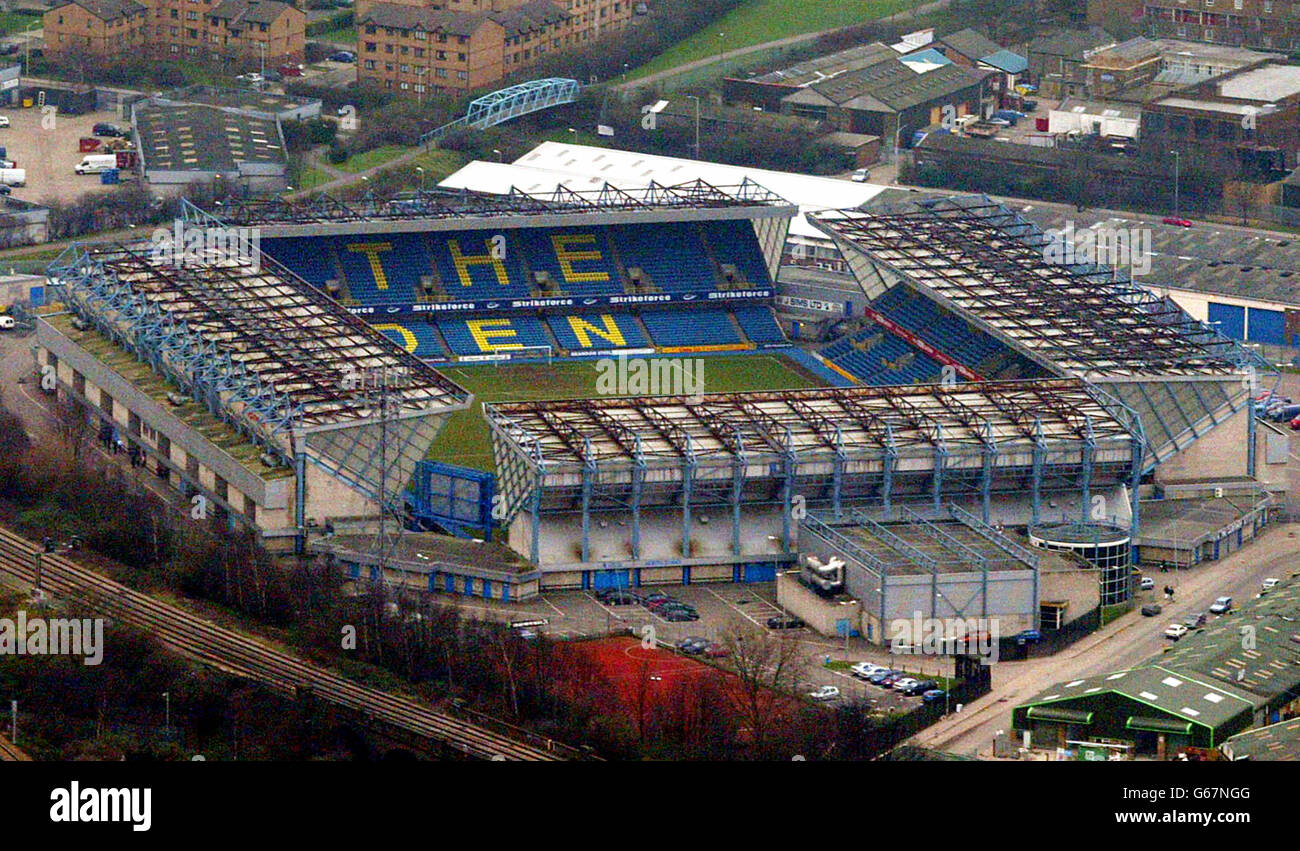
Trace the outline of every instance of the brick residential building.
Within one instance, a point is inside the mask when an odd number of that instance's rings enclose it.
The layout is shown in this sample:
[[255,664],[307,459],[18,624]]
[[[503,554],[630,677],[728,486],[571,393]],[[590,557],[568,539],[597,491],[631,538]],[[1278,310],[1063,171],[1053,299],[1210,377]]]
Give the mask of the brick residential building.
[[452,0],[439,7],[421,0],[361,0],[356,4],[358,81],[417,98],[438,90],[469,90],[491,85],[508,75],[526,69],[548,54],[577,48],[626,25],[632,18],[634,4],[628,0]]
[[195,60],[246,63],[265,59],[267,67],[287,62],[302,62],[305,51],[305,14],[294,6],[273,0],[88,0],[70,0],[49,10],[44,16],[46,51],[54,56],[69,57],[89,55],[101,58],[126,58],[143,50],[156,57],[182,57]]
[[47,11],[42,18],[46,53],[53,55],[80,55],[94,57],[106,57],[140,49],[145,43],[149,17],[149,8],[136,0],[72,0]]
[[1295,51],[1300,49],[1300,0],[1088,0],[1088,17],[1090,22],[1104,25],[1119,20],[1132,20],[1143,34],[1152,38],[1176,38],[1242,47]]

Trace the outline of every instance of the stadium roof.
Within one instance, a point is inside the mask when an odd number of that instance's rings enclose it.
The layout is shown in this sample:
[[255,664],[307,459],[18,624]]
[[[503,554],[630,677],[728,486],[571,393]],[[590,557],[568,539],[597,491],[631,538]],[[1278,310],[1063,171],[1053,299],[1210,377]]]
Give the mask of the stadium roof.
[[696,179],[669,185],[655,183],[625,191],[610,184],[591,189],[576,190],[552,183],[546,191],[532,192],[510,187],[497,194],[487,191],[421,191],[387,199],[365,198],[347,201],[324,194],[291,200],[280,197],[265,199],[233,199],[207,210],[187,205],[186,211],[202,216],[215,216],[228,225],[297,225],[355,223],[384,223],[389,230],[398,222],[449,220],[460,228],[466,220],[494,220],[507,217],[635,213],[663,211],[772,208],[775,215],[789,215],[788,203],[753,181],[743,181],[736,185],[718,186]]
[[325,295],[252,249],[245,252],[227,245],[221,256],[168,257],[159,252],[159,241],[123,245],[71,246],[51,265],[50,272],[61,301],[105,336],[137,357],[283,464],[300,454],[364,494],[392,506],[451,412],[469,407],[472,396]]
[[552,192],[558,184],[573,190],[596,190],[607,184],[627,190],[657,184],[671,185],[698,180],[713,186],[735,186],[751,181],[801,209],[791,222],[790,233],[797,236],[825,238],[803,218],[808,211],[859,206],[882,192],[886,187],[828,177],[814,176],[597,147],[545,141],[509,165],[474,161],[442,181],[439,186],[505,194],[514,186],[527,193]]
[[495,403],[483,406],[484,413],[497,432],[530,453],[534,461],[576,465],[643,458],[778,455],[884,454],[914,447],[981,450],[990,444],[1032,446],[1038,441],[1092,442],[1117,452],[1112,461],[1128,462],[1134,437],[1115,411],[1103,405],[1077,379],[1051,379],[1038,381],[969,383],[950,386],[935,385],[832,388],[687,396],[629,397]]
[[469,399],[466,391],[339,306],[336,302],[262,256],[259,263],[222,262],[169,264],[154,257],[151,243],[89,247],[59,267],[64,282],[78,270],[87,270],[121,285],[129,296],[154,308],[166,323],[197,335],[211,347],[210,358],[229,358],[290,407],[299,426],[320,426],[374,416],[374,388],[359,380],[353,387],[344,379],[354,374],[389,375],[389,404],[406,413],[434,407],[463,407]]
[[905,278],[932,297],[973,316],[1017,346],[1064,371],[1094,379],[1106,377],[1239,375],[1250,354],[1186,315],[1177,306],[1124,279],[1117,279],[1113,270],[1100,266],[1068,265],[1050,263],[1046,249],[1050,241],[1042,231],[1005,206],[986,197],[953,197],[870,211],[839,211],[814,215],[812,222],[833,237],[848,254],[855,252]]

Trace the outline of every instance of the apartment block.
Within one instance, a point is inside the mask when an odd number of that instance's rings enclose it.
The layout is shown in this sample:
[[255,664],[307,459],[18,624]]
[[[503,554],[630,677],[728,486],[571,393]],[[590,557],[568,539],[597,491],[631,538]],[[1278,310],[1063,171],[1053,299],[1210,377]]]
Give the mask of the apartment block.
[[358,30],[358,78],[362,82],[415,97],[442,90],[466,90],[490,85],[510,74],[527,69],[547,55],[579,47],[625,26],[632,18],[634,3],[624,0],[449,0],[442,4],[418,0],[362,0],[355,5]]
[[44,14],[46,50],[53,55],[71,56],[88,54],[103,58],[124,58],[143,50],[156,57],[183,57],[199,61],[245,62],[265,59],[267,65],[302,61],[305,51],[305,14],[292,5],[271,0],[70,0]]

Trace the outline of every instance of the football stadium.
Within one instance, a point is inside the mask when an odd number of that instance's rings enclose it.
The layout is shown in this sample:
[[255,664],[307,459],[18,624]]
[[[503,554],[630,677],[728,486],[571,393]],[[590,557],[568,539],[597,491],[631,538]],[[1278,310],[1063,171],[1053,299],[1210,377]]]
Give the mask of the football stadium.
[[[817,327],[779,310],[780,269],[795,206],[751,180],[718,187],[698,178],[674,185],[539,192],[418,191],[390,199],[246,200],[184,210],[186,227],[256,229],[257,258],[173,269],[132,244],[72,250],[51,267],[55,296],[69,312],[48,309],[38,326],[37,363],[54,366],[62,390],[85,400],[178,490],[209,497],[231,523],[251,525],[266,541],[331,555],[345,572],[414,589],[518,601],[548,589],[773,580],[811,552],[839,556],[858,579],[846,586],[877,589],[880,632],[885,596],[930,577],[928,616],[1000,613],[1033,625],[1066,622],[1021,545],[1068,553],[1097,576],[1093,602],[1122,605],[1131,595],[1130,564],[1143,562],[1143,503],[1171,512],[1162,469],[1196,469],[1203,480],[1253,480],[1259,438],[1253,401],[1278,380],[1272,365],[1111,268],[1049,262],[1051,237],[1007,207],[986,197],[953,197],[808,213],[805,219],[838,246],[861,298]],[[1271,520],[1267,494],[1231,516],[1202,511],[1234,534],[1206,530],[1184,563],[1220,557],[1259,533]],[[941,540],[951,564],[902,542]],[[983,589],[964,603],[939,588],[973,583]],[[1013,563],[1016,581],[989,585],[990,570]],[[852,543],[894,541],[889,559]],[[983,555],[964,540],[1017,554],[1010,560]],[[1215,497],[1190,490],[1177,496],[1194,509]],[[329,384],[350,369],[366,372],[359,384]]]

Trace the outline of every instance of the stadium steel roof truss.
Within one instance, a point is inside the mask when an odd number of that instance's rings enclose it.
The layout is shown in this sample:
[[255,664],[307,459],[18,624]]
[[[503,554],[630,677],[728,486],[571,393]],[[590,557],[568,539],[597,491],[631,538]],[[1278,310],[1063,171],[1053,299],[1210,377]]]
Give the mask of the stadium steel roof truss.
[[[1022,492],[1055,486],[1081,488],[1131,482],[1145,449],[1140,423],[1132,412],[1076,378],[938,385],[836,388],[681,396],[504,402],[485,405],[509,518],[525,508],[534,515],[583,509],[584,519],[594,509],[678,504],[688,516],[690,503],[723,504],[790,502],[796,493],[825,505],[853,499],[882,500],[887,508],[892,493],[939,504],[958,493]],[[998,470],[1005,471],[1005,482],[993,483]]]
[[549,193],[530,193],[514,188],[506,195],[442,189],[418,190],[382,200],[369,193],[360,199],[344,200],[322,193],[304,199],[268,198],[229,199],[205,210],[186,201],[182,205],[185,220],[201,224],[252,225],[334,224],[348,222],[431,220],[479,220],[510,216],[536,216],[577,213],[765,207],[791,208],[788,202],[750,179],[733,186],[716,186],[699,179],[673,185],[654,183],[642,188],[622,189],[606,183],[601,189],[576,191],[560,185]]
[[376,500],[382,490],[389,502],[403,488],[449,413],[468,407],[471,397],[462,389],[270,259],[170,264],[153,257],[149,243],[69,248],[49,268],[54,283],[66,306],[152,367],[283,464],[302,455]]
[[844,248],[861,253],[964,316],[972,316],[1016,348],[1061,371],[1095,379],[1147,375],[1240,376],[1246,364],[1271,373],[1271,365],[1187,316],[1179,308],[1103,266],[1049,263],[1046,234],[1007,208],[988,199],[954,198],[871,212],[851,210],[811,214],[808,219]]

